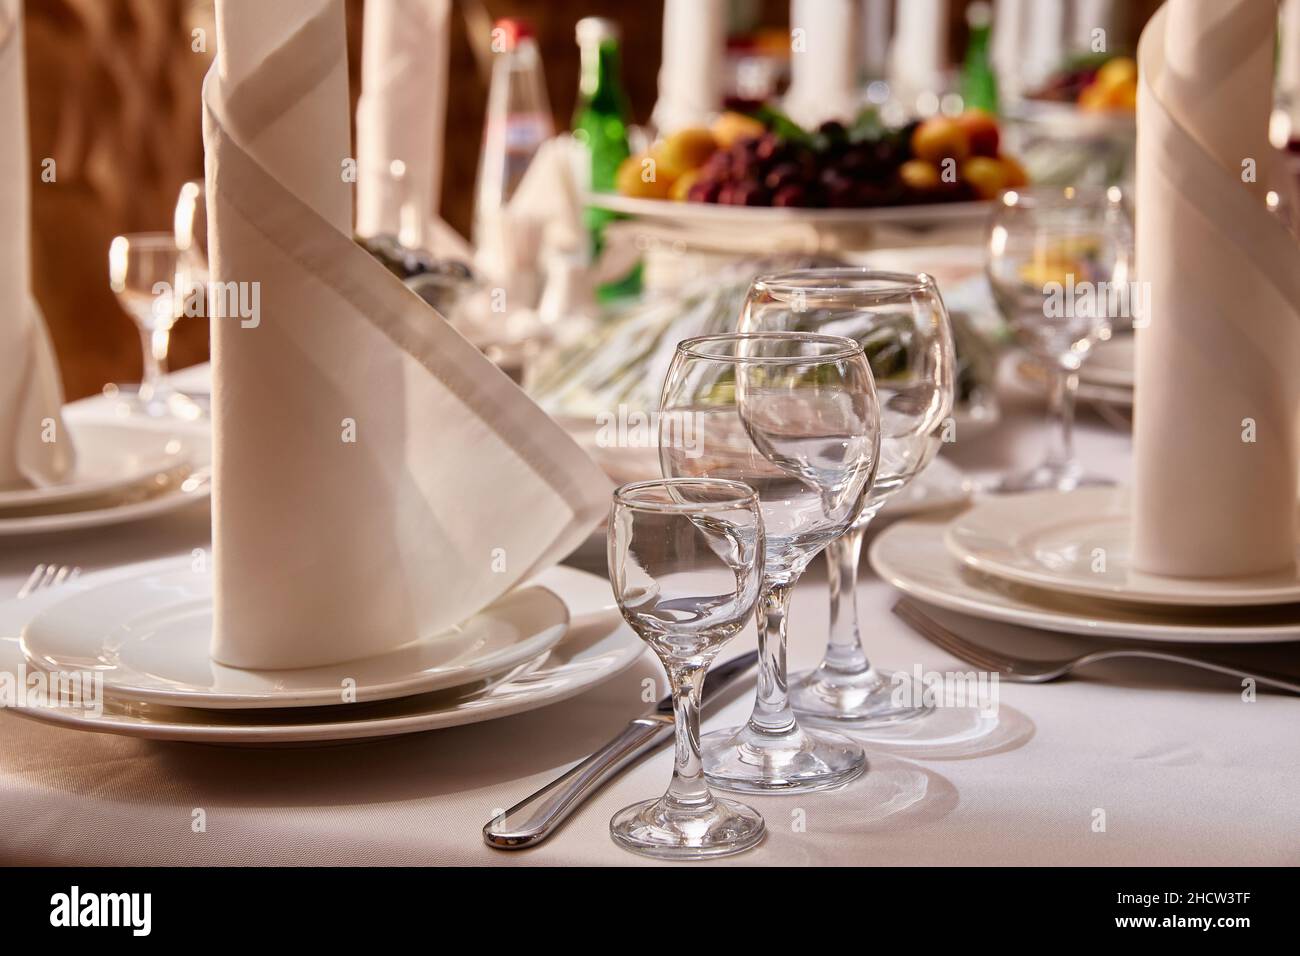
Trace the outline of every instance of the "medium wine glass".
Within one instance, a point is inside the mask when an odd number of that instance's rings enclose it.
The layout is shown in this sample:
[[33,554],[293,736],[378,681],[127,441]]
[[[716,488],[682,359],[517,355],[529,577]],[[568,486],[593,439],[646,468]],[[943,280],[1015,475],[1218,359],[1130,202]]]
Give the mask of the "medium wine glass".
[[1110,480],[1085,471],[1074,455],[1072,432],[1079,370],[1097,342],[1109,338],[1113,324],[1133,319],[1137,299],[1133,294],[1133,229],[1120,188],[1109,187],[1015,190],[1004,192],[991,218],[986,247],[986,273],[996,302],[1019,344],[1047,369],[1050,377],[1050,406],[1057,436],[1044,461],[1030,471],[1004,477],[994,490],[1015,492],[1113,484]]
[[760,659],[754,712],[744,726],[707,735],[703,749],[706,775],[718,787],[745,792],[803,792],[841,786],[865,771],[866,759],[861,746],[837,734],[810,731],[800,727],[789,705],[786,666],[786,622],[792,588],[811,560],[857,519],[876,469],[880,446],[879,410],[869,364],[860,345],[848,338],[816,334],[764,332],[690,338],[679,343],[664,384],[660,413],[660,461],[665,476],[722,478],[742,481],[757,491],[766,535],[763,589],[758,612]]
[[609,827],[616,843],[635,852],[662,858],[687,859],[727,855],[745,850],[761,841],[765,827],[761,815],[743,804],[713,796],[705,782],[700,751],[699,712],[704,675],[720,648],[738,633],[754,611],[762,579],[764,536],[757,495],[740,482],[705,479],[638,481],[615,490],[609,519],[608,558],[612,589],[623,617],[660,659],[669,680],[673,698],[676,744],[673,777],[664,796],[631,805],[613,816]]
[[790,677],[790,700],[796,714],[814,721],[862,729],[908,719],[927,713],[920,694],[898,694],[900,682],[910,679],[904,674],[881,670],[871,665],[861,642],[856,596],[859,559],[866,528],[885,503],[929,464],[939,447],[942,429],[951,412],[954,390],[954,345],[950,321],[936,283],[929,275],[880,272],[851,267],[795,271],[758,277],[749,290],[739,326],[740,332],[765,331],[815,332],[849,337],[862,346],[872,369],[881,416],[880,462],[866,504],[849,530],[826,547],[830,587],[830,632],[824,657],[816,668]]
[[173,232],[179,255],[178,273],[184,279],[180,286],[187,298],[197,305],[197,310],[187,301],[186,315],[206,314],[206,287],[209,277],[205,188],[202,180],[192,180],[183,184],[179,192],[173,218]]
[[110,287],[139,330],[142,345],[143,363],[142,381],[133,394],[127,389],[114,387],[122,406],[128,413],[154,417],[175,416],[192,420],[202,414],[193,402],[167,384],[165,379],[172,327],[183,314],[188,280],[180,266],[180,251],[171,233],[132,233],[115,237],[110,244],[109,255]]

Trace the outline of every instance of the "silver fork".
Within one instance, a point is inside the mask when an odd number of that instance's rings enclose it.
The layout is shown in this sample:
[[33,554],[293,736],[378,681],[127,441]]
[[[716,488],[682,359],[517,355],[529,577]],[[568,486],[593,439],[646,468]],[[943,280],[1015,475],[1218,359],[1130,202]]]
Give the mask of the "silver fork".
[[1258,683],[1300,695],[1300,684],[1290,678],[1258,671],[1250,672],[1212,661],[1156,649],[1137,647],[1119,647],[1092,651],[1072,657],[1053,660],[1037,660],[1021,658],[974,643],[957,635],[924,612],[912,601],[901,599],[893,607],[894,613],[935,644],[965,662],[985,670],[998,673],[1001,679],[1013,682],[1042,683],[1053,681],[1065,676],[1077,668],[1103,660],[1131,658],[1142,658],[1182,664],[1243,679],[1251,679]]
[[37,591],[63,584],[77,578],[81,572],[81,567],[51,564],[38,564],[20,588],[17,594],[17,599],[23,599]]

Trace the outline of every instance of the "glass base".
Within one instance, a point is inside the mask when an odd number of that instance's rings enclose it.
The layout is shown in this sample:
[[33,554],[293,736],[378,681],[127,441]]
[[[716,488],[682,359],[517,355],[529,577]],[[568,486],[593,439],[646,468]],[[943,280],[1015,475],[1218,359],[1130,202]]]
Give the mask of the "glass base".
[[707,734],[700,742],[707,782],[718,788],[737,792],[763,794],[780,793],[803,793],[839,788],[860,776],[867,768],[866,754],[858,744],[837,734],[804,730],[796,725],[787,735],[779,736],[758,733],[751,724]]
[[1076,461],[1065,464],[1044,463],[1028,471],[1005,476],[988,490],[993,493],[1006,494],[1048,490],[1067,491],[1082,487],[1103,487],[1116,485],[1115,481],[1106,477],[1086,472]]
[[849,729],[868,729],[915,719],[933,712],[933,706],[923,703],[924,695],[918,687],[904,688],[902,682],[917,683],[909,674],[870,668],[859,674],[840,673],[823,668],[791,675],[790,704],[799,718],[813,723]]
[[176,418],[188,421],[197,421],[204,417],[206,411],[200,404],[183,393],[167,387],[160,387],[148,392],[138,386],[109,384],[104,387],[103,394],[112,402],[115,414],[121,417],[134,417],[160,419]]
[[761,841],[765,832],[765,822],[757,811],[741,803],[714,797],[706,807],[688,810],[668,805],[664,798],[643,801],[629,806],[615,814],[610,823],[610,832],[615,843],[627,850],[651,857],[676,860],[709,858],[730,855],[749,849]]

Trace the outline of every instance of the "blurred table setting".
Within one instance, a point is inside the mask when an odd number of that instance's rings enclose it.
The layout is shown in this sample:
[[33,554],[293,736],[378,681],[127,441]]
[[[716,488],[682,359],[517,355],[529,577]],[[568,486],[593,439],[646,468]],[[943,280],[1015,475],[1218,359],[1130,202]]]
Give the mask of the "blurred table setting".
[[[1300,702],[1300,574],[1298,557],[1300,294],[1289,117],[1300,98],[1300,0],[1170,0],[1143,24],[1107,3],[794,0],[776,38],[721,0],[664,0],[657,105],[638,126],[620,78],[636,48],[613,17],[500,18],[444,0],[366,0],[354,117],[344,0],[216,1],[213,63],[201,90],[205,174],[181,188],[172,228],[122,232],[104,251],[105,279],[141,335],[142,379],[65,403],[56,353],[31,287],[31,190],[43,188],[29,152],[21,6],[0,0],[0,124],[19,132],[0,145],[0,806],[0,863],[42,865],[630,865],[719,858],[740,865],[1295,865],[1300,748],[1289,729]],[[480,32],[490,83],[468,236],[444,219],[453,18]],[[542,34],[562,18],[582,58],[571,128],[556,120],[541,67]],[[207,319],[211,362],[169,369],[172,327]]]

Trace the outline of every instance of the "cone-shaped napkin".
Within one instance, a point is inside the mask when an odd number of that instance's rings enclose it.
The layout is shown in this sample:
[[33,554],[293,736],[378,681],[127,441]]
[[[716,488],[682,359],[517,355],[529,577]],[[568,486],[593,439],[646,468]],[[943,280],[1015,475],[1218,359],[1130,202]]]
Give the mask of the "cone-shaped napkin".
[[1226,577],[1282,571],[1294,563],[1300,379],[1300,247],[1265,202],[1277,159],[1266,138],[1272,95],[1275,4],[1248,0],[1170,0],[1149,23],[1141,38],[1136,211],[1138,279],[1150,284],[1151,314],[1138,325],[1135,416],[1134,564],[1145,572],[1192,577]]
[[947,60],[948,0],[897,0],[895,8],[895,30],[890,55],[890,80],[894,94],[909,112],[915,110],[918,96],[923,93],[938,94],[942,91]]
[[726,0],[665,0],[661,62],[658,78],[658,96],[651,120],[661,135],[667,135],[686,127],[707,126],[722,107],[724,58],[726,41]]
[[578,545],[607,507],[608,482],[577,445],[506,377],[351,239],[351,189],[343,0],[287,0],[273,4],[218,0],[219,57],[204,82],[205,134],[212,277],[259,306],[212,322],[213,359],[215,614],[213,658],[234,666],[264,668],[315,666],[374,654],[455,625]]
[[[359,181],[357,187],[357,230],[362,236],[409,233],[411,223],[403,221],[404,207],[419,218],[418,229],[439,210],[447,91],[451,0],[389,0],[365,5],[362,60],[362,89],[356,116]],[[400,162],[404,171],[400,177],[391,170],[394,162]],[[410,238],[421,242],[422,234]]]
[[857,34],[854,0],[792,0],[790,8],[791,43],[791,81],[783,103],[784,109],[791,118],[808,129],[828,120],[851,121],[857,109]]
[[19,486],[53,484],[68,474],[73,464],[73,446],[60,417],[63,397],[58,371],[45,325],[30,292],[30,214],[28,146],[21,5],[15,5],[15,18],[6,22],[0,10],[0,233],[0,489]]

